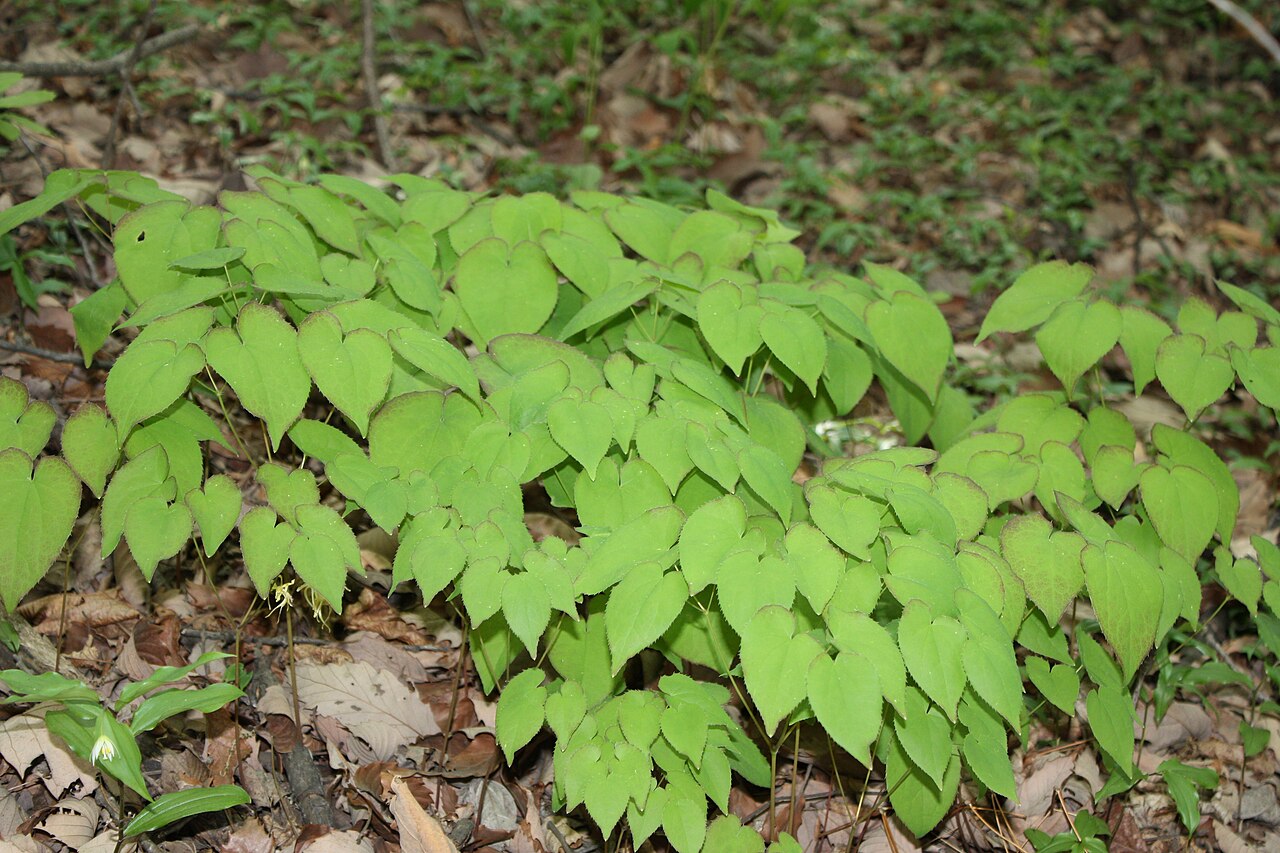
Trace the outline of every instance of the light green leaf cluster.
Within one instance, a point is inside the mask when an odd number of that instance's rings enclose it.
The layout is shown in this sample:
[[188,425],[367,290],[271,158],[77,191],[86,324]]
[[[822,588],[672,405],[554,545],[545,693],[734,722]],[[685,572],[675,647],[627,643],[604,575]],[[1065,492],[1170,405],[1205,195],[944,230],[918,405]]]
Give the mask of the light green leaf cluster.
[[[106,410],[87,406],[62,431],[62,457],[43,458],[54,416],[17,384],[0,379],[0,512],[13,526],[0,551],[0,596],[11,607],[36,584],[63,547],[80,507],[80,481],[100,500],[104,553],[126,541],[147,577],[197,532],[206,555],[235,540],[257,591],[266,597],[295,578],[338,611],[351,573],[363,571],[355,533],[373,525],[397,537],[393,583],[415,583],[426,601],[452,596],[468,619],[472,658],[485,690],[500,689],[497,736],[508,759],[548,728],[555,738],[557,804],[584,807],[607,834],[624,821],[636,846],[660,830],[675,850],[763,849],[755,835],[724,816],[733,775],[768,787],[771,773],[755,742],[775,742],[812,721],[860,763],[883,765],[893,807],[910,831],[923,835],[948,812],[962,779],[1012,798],[1009,744],[1043,708],[1086,717],[1118,785],[1134,781],[1130,683],[1176,625],[1199,623],[1202,555],[1233,535],[1240,497],[1228,467],[1193,432],[1158,425],[1147,439],[1102,398],[1097,376],[1118,344],[1139,394],[1155,380],[1193,420],[1234,384],[1274,411],[1280,314],[1244,290],[1222,286],[1239,310],[1219,315],[1193,300],[1171,325],[1138,308],[1118,308],[1091,292],[1089,269],[1052,262],[1031,268],[996,300],[979,334],[1030,333],[1063,391],[1025,394],[980,413],[948,376],[954,345],[945,318],[919,284],[890,268],[867,264],[866,278],[810,269],[775,215],[710,192],[702,212],[598,193],[480,198],[413,175],[392,175],[393,195],[332,175],[308,186],[253,169],[256,191],[221,194],[218,207],[196,207],[129,173],[55,173],[47,198],[76,196],[114,225],[119,280],[76,307],[77,336],[87,359],[118,325],[141,328],[107,379]],[[800,469],[815,424],[848,414],[876,382],[909,443]],[[1214,573],[1228,593],[1261,619],[1280,605],[1280,558],[1260,546],[1257,562],[1218,551]],[[525,521],[526,494],[537,489],[579,526],[574,535],[534,537]],[[255,469],[245,482],[206,472],[207,446],[234,442]],[[262,423],[264,440],[227,434],[217,419],[236,405]],[[307,461],[269,462],[293,448]],[[716,673],[704,681],[661,671]]]

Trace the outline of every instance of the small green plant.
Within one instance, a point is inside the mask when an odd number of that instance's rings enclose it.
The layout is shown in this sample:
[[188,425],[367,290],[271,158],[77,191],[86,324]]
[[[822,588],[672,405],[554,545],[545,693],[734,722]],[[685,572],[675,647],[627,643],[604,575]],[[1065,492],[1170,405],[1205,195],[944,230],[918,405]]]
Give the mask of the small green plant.
[[51,132],[42,125],[15,112],[13,110],[45,103],[54,99],[54,93],[48,90],[36,89],[9,95],[2,94],[18,86],[23,81],[23,75],[17,72],[2,72],[0,76],[0,137],[9,142],[15,142],[23,131],[47,135]]
[[1026,829],[1027,838],[1031,841],[1036,853],[1107,853],[1108,848],[1102,837],[1111,835],[1111,830],[1104,821],[1086,812],[1081,811],[1071,817],[1069,830],[1053,836],[1033,828]]
[[[112,224],[118,279],[72,309],[86,360],[118,326],[141,330],[109,371],[105,408],[87,404],[66,422],[59,455],[43,455],[55,417],[17,382],[0,383],[0,598],[12,609],[59,555],[80,512],[82,485],[100,502],[104,554],[126,542],[146,578],[193,541],[208,556],[237,538],[245,569],[262,597],[285,585],[341,611],[349,573],[362,571],[355,531],[373,526],[398,536],[392,582],[415,584],[427,603],[443,595],[469,623],[470,656],[485,691],[498,691],[497,738],[509,760],[546,727],[554,734],[555,805],[585,809],[608,838],[627,831],[636,847],[660,830],[676,852],[761,850],[761,838],[726,817],[733,778],[774,792],[779,755],[803,727],[821,734],[884,780],[884,802],[913,834],[927,835],[950,811],[964,777],[978,791],[1017,795],[1008,752],[1033,715],[1076,714],[1080,695],[1109,779],[1100,799],[1136,785],[1133,688],[1178,638],[1201,629],[1201,585],[1216,581],[1252,616],[1280,609],[1280,551],[1257,538],[1258,562],[1228,553],[1240,497],[1227,465],[1193,431],[1198,417],[1233,388],[1256,399],[1270,423],[1280,405],[1280,312],[1245,290],[1219,285],[1238,309],[1220,314],[1193,298],[1170,324],[1137,306],[1117,307],[1090,289],[1091,269],[1059,262],[1032,266],[996,299],[978,337],[1030,333],[1062,390],[1020,395],[980,411],[955,381],[952,334],[936,304],[914,280],[888,267],[866,263],[865,278],[809,267],[776,213],[708,191],[704,210],[581,190],[564,203],[546,194],[487,198],[413,175],[391,175],[396,197],[332,174],[306,185],[254,168],[255,192],[222,192],[217,207],[196,207],[132,173],[57,172],[39,197],[0,214],[0,232],[74,197]],[[841,423],[875,383],[889,403],[902,444],[824,460],[815,476],[795,476],[820,424]],[[1157,425],[1147,437],[1111,404],[1110,352],[1121,350],[1135,395],[1158,383],[1186,415],[1186,429]],[[237,447],[266,499],[240,517],[244,496],[233,479],[205,468],[208,441]],[[522,517],[532,491],[577,523],[577,535],[534,540]],[[1161,770],[1177,797],[1209,785],[1208,775],[1169,765]],[[795,840],[773,832],[774,850],[795,850]]]
[[[186,789],[152,798],[141,771],[142,756],[136,738],[171,717],[193,711],[214,712],[244,695],[236,685],[222,682],[195,689],[170,688],[154,693],[180,680],[199,667],[229,654],[207,653],[185,667],[160,667],[146,679],[128,685],[111,708],[105,707],[96,691],[83,682],[52,672],[33,675],[17,670],[0,671],[0,678],[12,692],[5,703],[39,703],[46,708],[44,720],[49,732],[62,740],[75,755],[128,788],[148,803],[121,830],[126,838],[157,830],[193,815],[226,809],[249,802],[248,794],[236,785]],[[143,700],[133,708],[127,723],[121,722],[121,714],[137,699]]]

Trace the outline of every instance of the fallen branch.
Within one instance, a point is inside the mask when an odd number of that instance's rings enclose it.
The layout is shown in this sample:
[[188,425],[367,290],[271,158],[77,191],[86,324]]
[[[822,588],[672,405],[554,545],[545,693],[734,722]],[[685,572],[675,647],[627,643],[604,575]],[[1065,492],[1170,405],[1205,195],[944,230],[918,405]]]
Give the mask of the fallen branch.
[[[54,351],[18,343],[0,340],[0,350],[29,355],[56,362],[84,365],[84,360],[82,356],[75,353]],[[93,359],[89,367],[95,369],[110,369],[115,363],[115,359]]]
[[1207,0],[1210,4],[1234,20],[1262,47],[1269,53],[1273,61],[1280,66],[1280,42],[1250,14],[1231,0]]
[[38,62],[0,62],[0,72],[16,72],[31,78],[68,77],[98,77],[121,73],[133,62],[139,61],[178,45],[193,40],[202,30],[201,26],[193,24],[160,35],[142,42],[140,46],[131,47],[107,59],[94,61]]
[[362,0],[362,41],[361,64],[363,83],[368,104],[373,120],[377,145],[383,166],[389,171],[396,171],[394,154],[379,92],[375,63],[376,45],[373,0]]

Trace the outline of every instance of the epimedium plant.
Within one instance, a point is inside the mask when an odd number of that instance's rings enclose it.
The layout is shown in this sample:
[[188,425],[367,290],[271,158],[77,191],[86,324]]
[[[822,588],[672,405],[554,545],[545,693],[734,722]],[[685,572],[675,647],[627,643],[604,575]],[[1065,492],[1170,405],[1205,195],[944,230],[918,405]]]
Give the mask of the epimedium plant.
[[[1280,313],[1246,291],[1222,284],[1237,312],[1188,301],[1173,326],[1138,307],[1117,307],[1089,292],[1089,269],[1055,262],[1030,268],[994,303],[978,337],[1031,331],[1062,391],[1027,394],[981,412],[947,377],[954,346],[945,318],[919,284],[889,268],[867,263],[865,278],[809,268],[777,215],[708,191],[708,209],[693,211],[596,192],[487,198],[409,174],[390,177],[395,196],[339,175],[306,185],[253,169],[256,191],[221,193],[217,206],[194,206],[134,173],[58,171],[38,198],[0,214],[0,233],[73,197],[112,225],[118,279],[72,309],[86,362],[115,329],[138,330],[106,378],[106,409],[87,404],[65,423],[60,456],[44,455],[55,417],[16,382],[0,382],[0,598],[12,609],[64,548],[86,488],[99,502],[104,554],[125,541],[146,577],[196,538],[207,556],[235,541],[252,582],[264,597],[292,571],[318,607],[341,609],[348,573],[362,570],[354,531],[375,526],[398,536],[392,582],[414,582],[427,602],[444,595],[467,621],[471,656],[484,690],[498,692],[497,736],[509,760],[546,727],[554,736],[556,803],[569,810],[582,805],[607,837],[623,826],[636,847],[659,830],[677,852],[764,850],[764,839],[726,816],[733,777],[771,790],[780,749],[801,725],[815,725],[855,759],[882,772],[891,807],[911,832],[923,836],[945,818],[962,786],[1015,797],[1009,745],[1045,707],[1085,716],[1110,772],[1109,794],[1135,785],[1132,685],[1152,652],[1199,628],[1202,584],[1212,577],[1261,619],[1280,607],[1280,551],[1255,538],[1261,564],[1227,552],[1240,498],[1225,463],[1190,430],[1157,425],[1148,437],[1095,393],[1091,375],[1118,344],[1130,364],[1136,394],[1157,380],[1192,422],[1236,383],[1271,411],[1280,408]],[[815,476],[800,476],[805,447],[824,453],[811,425],[849,412],[877,383],[910,445],[824,461]],[[524,522],[525,491],[535,487],[577,522],[576,536],[535,538]],[[226,444],[218,411],[257,483],[250,493],[206,465],[207,443]],[[1161,767],[1188,819],[1206,775],[1168,761]],[[261,423],[261,437],[236,432],[233,402]],[[800,849],[784,832],[769,849]]]

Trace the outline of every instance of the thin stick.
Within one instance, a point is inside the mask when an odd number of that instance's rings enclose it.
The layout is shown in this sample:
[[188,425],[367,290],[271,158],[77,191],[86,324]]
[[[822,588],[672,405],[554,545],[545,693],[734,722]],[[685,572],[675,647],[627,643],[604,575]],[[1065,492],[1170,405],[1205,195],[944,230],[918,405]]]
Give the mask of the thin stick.
[[[64,353],[18,343],[0,340],[0,350],[30,355],[56,362],[83,365],[84,360],[81,356],[74,353]],[[115,359],[108,358],[106,359],[92,359],[90,366],[94,369],[109,369],[115,364]]]
[[[103,155],[103,168],[109,170],[114,167],[116,152],[116,142],[120,120],[123,113],[124,104],[131,92],[131,79],[134,68],[139,59],[149,25],[158,6],[158,0],[152,0],[138,25],[138,33],[133,49],[128,56],[121,72],[121,89],[114,108]],[[142,118],[139,110],[138,119]]]
[[361,63],[363,80],[368,106],[372,114],[377,144],[380,158],[385,168],[392,172],[397,171],[389,133],[379,93],[375,62],[376,48],[374,10],[373,0],[362,0],[362,44]]
[[0,62],[0,72],[17,72],[26,77],[37,78],[64,77],[103,77],[122,72],[130,63],[131,58],[136,53],[135,63],[175,46],[192,40],[201,33],[201,26],[193,24],[162,34],[104,60],[95,61],[33,62]]
[[1280,64],[1280,43],[1251,15],[1231,0],[1207,0],[1210,4],[1233,19],[1262,47],[1268,52],[1275,63]]

